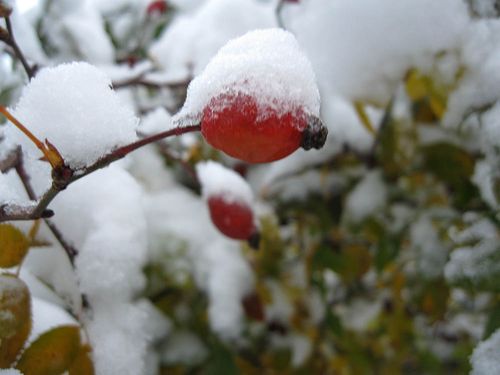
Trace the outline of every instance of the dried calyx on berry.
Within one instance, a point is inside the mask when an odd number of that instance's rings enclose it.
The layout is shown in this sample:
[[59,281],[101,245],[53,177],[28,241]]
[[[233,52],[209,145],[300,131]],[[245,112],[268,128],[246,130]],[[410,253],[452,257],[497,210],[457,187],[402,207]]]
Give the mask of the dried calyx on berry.
[[250,163],[260,163],[278,160],[287,156],[301,147],[307,150],[313,148],[320,149],[324,144],[328,132],[319,118],[319,94],[311,64],[301,50],[293,35],[281,29],[255,30],[231,41],[221,48],[202,73],[192,81],[189,87],[186,101],[183,107],[173,120],[179,124],[195,121],[201,125],[201,132],[207,142],[215,148],[231,156]]
[[196,168],[202,188],[202,192],[203,196],[207,202],[211,219],[215,227],[226,236],[233,239],[242,240],[247,240],[252,248],[258,248],[259,242],[259,234],[252,207],[253,205],[253,195],[250,188],[244,179],[237,173],[230,169],[224,167],[216,162],[209,161],[196,164]]
[[316,149],[321,149],[325,144],[328,133],[327,127],[325,127],[320,119],[314,116],[309,116],[307,126],[304,130],[302,134],[302,138],[300,146],[305,150]]

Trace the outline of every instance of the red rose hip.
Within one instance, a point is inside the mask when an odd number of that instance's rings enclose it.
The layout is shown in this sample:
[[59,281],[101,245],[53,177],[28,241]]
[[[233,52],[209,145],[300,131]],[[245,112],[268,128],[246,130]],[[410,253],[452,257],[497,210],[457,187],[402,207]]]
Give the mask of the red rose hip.
[[208,199],[208,203],[211,219],[214,224],[219,230],[222,233],[228,237],[239,240],[248,240],[256,233],[256,229],[254,223],[253,211],[248,206],[241,202],[235,201],[229,201],[221,196],[215,196]]
[[258,104],[254,97],[244,93],[225,93],[211,99],[203,111],[201,122],[201,131],[206,141],[214,147],[233,157],[251,163],[261,163],[274,161],[285,157],[302,147],[306,149],[321,148],[325,142],[327,134],[327,130],[318,119],[305,113],[300,107],[280,113],[276,104],[272,105]]

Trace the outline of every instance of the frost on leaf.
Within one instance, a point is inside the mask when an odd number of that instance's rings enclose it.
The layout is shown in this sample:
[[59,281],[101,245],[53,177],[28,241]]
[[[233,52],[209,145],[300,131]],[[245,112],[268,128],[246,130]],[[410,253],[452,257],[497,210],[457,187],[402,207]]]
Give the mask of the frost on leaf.
[[494,226],[489,220],[483,219],[456,235],[456,240],[463,242],[468,242],[473,244],[460,247],[453,251],[449,260],[445,267],[445,275],[448,282],[452,285],[476,290],[497,292],[500,291],[500,286],[498,282],[500,275],[500,250],[498,246],[498,235]]
[[9,367],[18,355],[28,337],[31,330],[31,307],[29,290],[22,280],[10,274],[2,274],[0,277],[0,368]]
[[[39,139],[49,141],[60,153],[68,166],[76,169],[84,167],[94,162],[113,149],[136,140],[136,129],[138,122],[132,110],[120,102],[119,98],[111,88],[111,82],[107,76],[98,69],[86,63],[71,63],[41,70],[33,80],[25,87],[19,100],[11,113]],[[9,125],[6,131],[6,137],[21,145],[32,158],[37,159],[41,157],[41,153],[31,144],[27,138],[16,129]]]

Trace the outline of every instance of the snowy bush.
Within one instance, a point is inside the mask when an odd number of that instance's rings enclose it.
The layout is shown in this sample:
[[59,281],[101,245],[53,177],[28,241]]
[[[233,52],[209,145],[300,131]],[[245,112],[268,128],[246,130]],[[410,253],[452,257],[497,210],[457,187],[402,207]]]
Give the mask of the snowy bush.
[[500,187],[500,12],[494,0],[293,0],[130,0],[108,1],[0,0],[0,374],[154,374],[173,373],[244,374],[262,373],[347,374],[497,374],[500,370]]

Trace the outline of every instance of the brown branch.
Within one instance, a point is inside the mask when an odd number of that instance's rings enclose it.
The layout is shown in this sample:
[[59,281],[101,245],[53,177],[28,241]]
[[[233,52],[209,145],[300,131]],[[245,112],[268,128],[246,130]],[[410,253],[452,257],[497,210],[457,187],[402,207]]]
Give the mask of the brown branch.
[[35,73],[35,69],[29,65],[27,60],[15,39],[10,18],[10,16],[4,17],[7,29],[7,33],[1,40],[3,41],[13,49],[14,53],[17,58],[22,64],[24,69],[30,80],[34,77]]
[[195,170],[192,165],[181,157],[171,152],[167,145],[163,144],[158,144],[159,151],[167,160],[171,162],[178,163],[184,170],[192,179],[194,183],[198,186],[200,185],[199,179]]
[[31,220],[53,216],[53,211],[47,209],[48,206],[57,195],[68,186],[79,179],[107,166],[113,162],[118,160],[124,157],[130,153],[144,146],[165,138],[173,136],[178,136],[183,134],[200,130],[200,125],[191,125],[189,126],[177,127],[137,141],[128,145],[118,148],[99,159],[93,164],[87,167],[77,170],[73,170],[65,165],[59,166],[52,169],[52,185],[43,195],[35,206],[31,207],[27,207],[16,205],[5,205],[0,207],[0,222],[18,220]]
[[14,204],[4,204],[0,206],[0,222],[9,221],[31,220],[39,218],[45,218],[53,216],[53,210],[45,209],[36,217],[33,216],[34,206]]
[[[43,219],[50,231],[62,247],[66,253],[71,263],[74,267],[74,262],[75,258],[78,253],[76,249],[66,240],[56,225],[46,218]],[[24,165],[22,154],[20,154],[18,160],[16,167],[16,171],[24,187],[29,198],[34,201],[37,200],[36,194],[31,184],[29,175],[26,172]],[[51,211],[52,215],[54,213]],[[43,214],[43,211],[40,213]]]
[[177,81],[169,82],[158,82],[145,78],[145,72],[139,75],[125,80],[112,83],[113,89],[117,89],[126,88],[132,86],[143,86],[148,88],[159,89],[164,88],[177,89],[185,87],[189,84],[190,80]]
[[5,158],[2,160],[0,160],[0,171],[1,173],[5,173],[9,171],[11,169],[16,167],[19,161],[20,156],[21,158],[20,148],[18,147],[7,154]]

